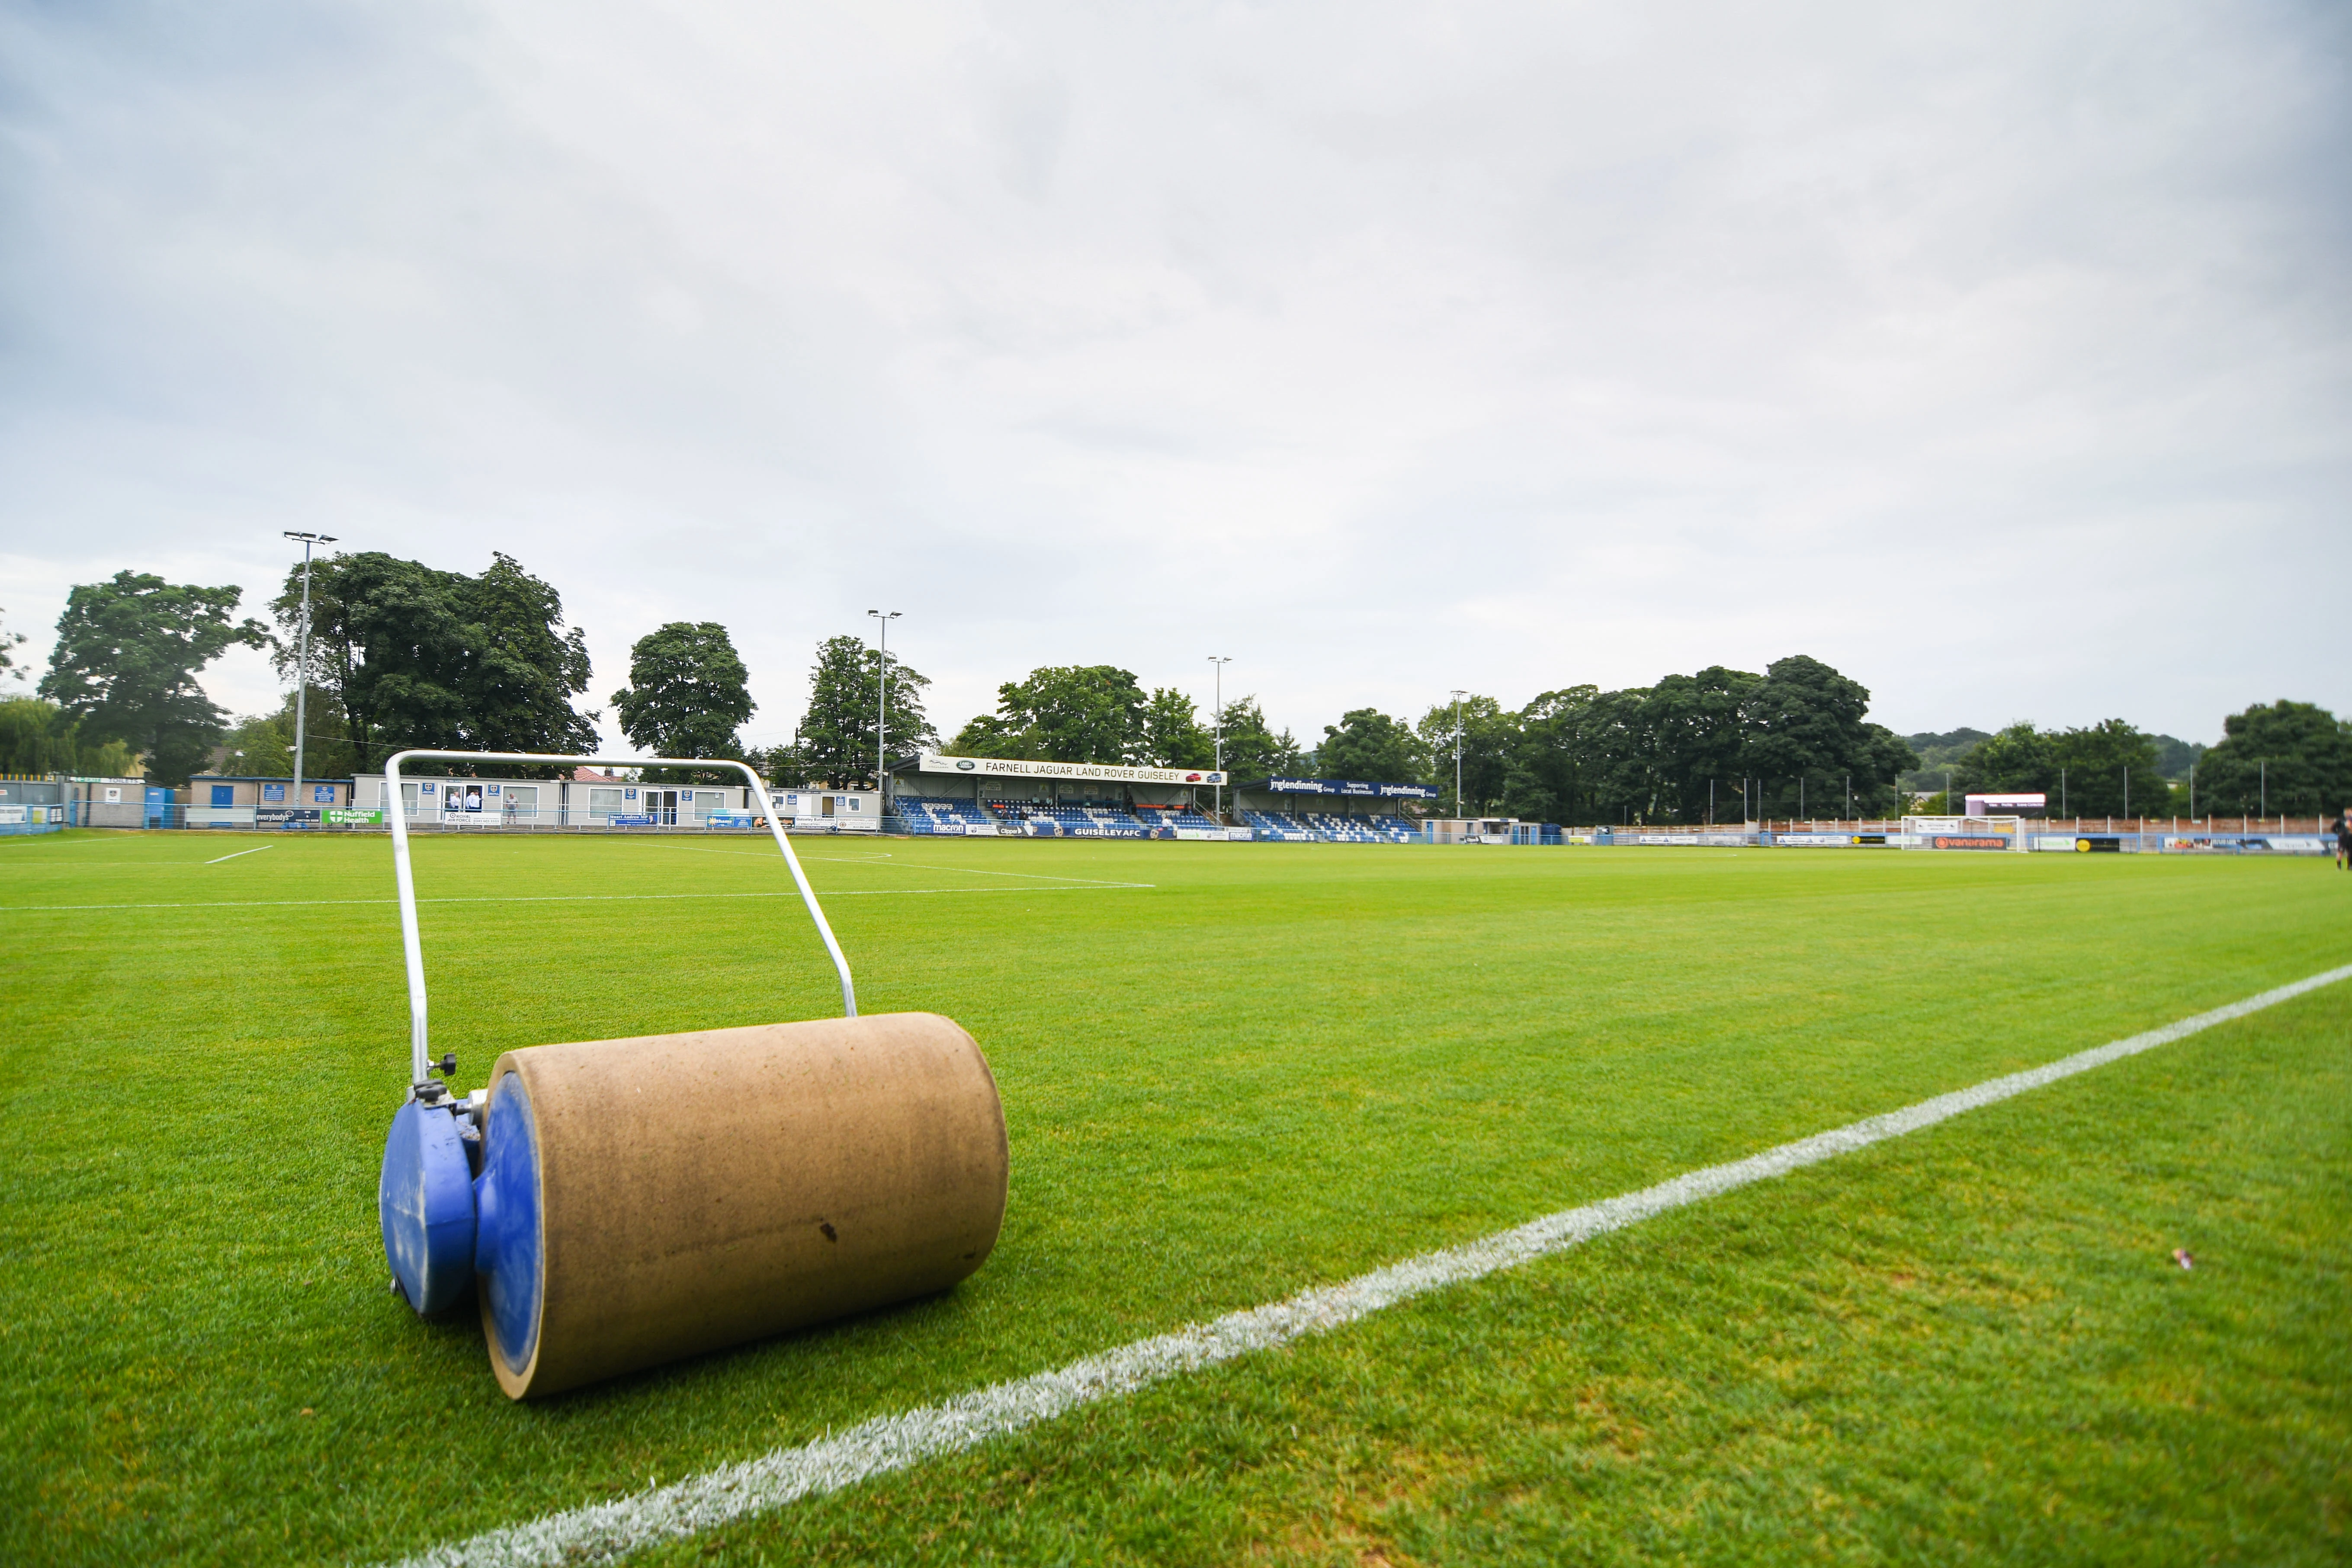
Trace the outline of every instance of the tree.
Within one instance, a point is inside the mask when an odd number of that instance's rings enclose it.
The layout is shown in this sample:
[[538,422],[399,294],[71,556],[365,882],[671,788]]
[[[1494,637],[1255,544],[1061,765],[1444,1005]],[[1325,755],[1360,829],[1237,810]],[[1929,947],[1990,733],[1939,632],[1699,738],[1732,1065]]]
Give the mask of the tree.
[[[873,782],[877,740],[876,726],[882,666],[879,653],[856,636],[843,635],[822,640],[811,673],[811,697],[801,724],[798,744],[806,780],[843,785]],[[931,681],[893,655],[889,661],[887,737],[894,744],[910,748],[937,743],[937,736],[925,711],[923,695]]]
[[1214,749],[1212,732],[1201,723],[1192,699],[1174,688],[1154,689],[1143,712],[1140,759],[1148,765],[1170,768],[1197,769],[1212,767]]
[[[468,740],[482,750],[565,754],[593,752],[597,746],[596,715],[581,713],[572,707],[571,697],[586,690],[592,668],[582,629],[563,630],[561,597],[551,585],[527,574],[514,558],[494,552],[493,563],[459,595],[478,633],[461,683]],[[721,755],[732,752],[688,752],[685,755]]]
[[1145,697],[1132,672],[1108,666],[1038,668],[1023,680],[1000,685],[997,713],[971,721],[957,737],[953,748],[961,754],[1024,757],[1055,762],[1118,764],[1144,752],[1148,746]]
[[1248,782],[1297,772],[1302,760],[1302,752],[1289,730],[1272,731],[1254,695],[1238,698],[1225,704],[1223,730],[1223,771],[1235,782]]
[[58,625],[58,638],[38,695],[54,700],[87,742],[119,741],[146,758],[149,774],[165,784],[184,784],[223,731],[226,713],[204,694],[196,674],[232,646],[266,646],[268,630],[258,621],[231,619],[243,594],[241,588],[170,584],[159,576],[125,571],[105,583],[75,586]]
[[[404,748],[575,752],[594,749],[596,714],[575,711],[570,699],[585,689],[590,674],[583,634],[564,628],[560,594],[501,552],[479,579],[371,551],[322,557],[312,565],[310,644],[313,692],[324,691],[343,720],[355,769],[379,769],[387,754]],[[294,679],[302,583],[298,566],[270,606],[282,632],[273,644],[280,675]],[[415,773],[448,773],[446,763],[411,764]]]
[[[756,709],[747,690],[748,672],[722,625],[682,622],[667,623],[632,646],[629,686],[612,696],[624,731],[633,743],[655,754],[688,758],[741,758],[740,727]],[[683,782],[719,776],[685,770],[653,770],[658,773],[686,772],[693,774]]]
[[2272,704],[2256,704],[2223,721],[2224,739],[2197,761],[2196,809],[2200,816],[2315,813],[2328,817],[2352,804],[2352,726],[2315,704],[2283,700]]
[[1916,756],[1891,732],[1866,722],[1869,689],[1824,663],[1800,654],[1772,663],[1745,705],[1748,735],[1744,771],[1762,782],[1765,811],[1790,816],[1801,806],[1810,812],[1823,787],[1832,787],[1841,811],[1845,781],[1850,775],[1859,794],[1874,795],[1895,783],[1901,770],[1882,773],[1887,763],[1900,761],[1903,769],[1916,766]]
[[1327,777],[1385,783],[1417,783],[1427,771],[1427,759],[1420,738],[1407,723],[1366,707],[1344,713],[1338,726],[1325,726],[1323,742],[1318,746],[1316,767]]
[[[2001,793],[2046,792],[2053,808],[2058,804],[2059,764],[2054,754],[2052,737],[2027,722],[2019,722],[1982,739],[1949,766],[1955,789]],[[1944,782],[1939,775],[1933,781],[1939,785]]]
[[55,703],[39,698],[0,699],[0,773],[31,774],[62,773],[105,777],[131,777],[138,761],[120,740],[93,744],[83,738],[77,724]]
[[1543,692],[1519,711],[1518,740],[1510,755],[1505,775],[1503,811],[1528,820],[1566,822],[1596,815],[1584,809],[1591,792],[1584,773],[1582,752],[1573,742],[1588,710],[1601,697],[1597,687],[1583,685]]
[[1467,805],[1454,799],[1456,705],[1451,701],[1432,707],[1414,728],[1426,762],[1422,781],[1443,791],[1443,810],[1456,817],[1483,812],[1500,803],[1513,754],[1520,739],[1517,715],[1507,711],[1495,698],[1467,695],[1460,703],[1462,792]]

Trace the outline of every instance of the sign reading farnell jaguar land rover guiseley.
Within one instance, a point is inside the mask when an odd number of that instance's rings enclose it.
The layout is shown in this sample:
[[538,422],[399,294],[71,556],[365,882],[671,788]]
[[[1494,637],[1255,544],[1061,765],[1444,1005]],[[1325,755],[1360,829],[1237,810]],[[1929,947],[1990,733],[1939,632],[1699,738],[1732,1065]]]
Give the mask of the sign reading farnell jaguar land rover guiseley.
[[1226,783],[1226,774],[1210,770],[1083,763],[1013,759],[975,758],[925,752],[919,754],[919,771],[927,773],[958,773],[970,776],[1052,780],[1074,780],[1171,785],[1201,784],[1213,785]]

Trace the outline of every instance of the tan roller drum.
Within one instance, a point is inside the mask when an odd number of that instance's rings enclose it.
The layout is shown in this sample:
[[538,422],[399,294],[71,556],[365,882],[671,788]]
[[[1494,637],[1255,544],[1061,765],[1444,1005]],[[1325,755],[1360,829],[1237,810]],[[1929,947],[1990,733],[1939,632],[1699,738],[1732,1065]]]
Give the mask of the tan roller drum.
[[504,1054],[493,1068],[478,1201],[476,1268],[493,1371],[511,1397],[532,1396],[950,1287],[980,1268],[999,1237],[1009,1164],[1002,1107],[990,1069],[971,1037],[950,1019],[930,1014],[899,1014],[530,1047]]

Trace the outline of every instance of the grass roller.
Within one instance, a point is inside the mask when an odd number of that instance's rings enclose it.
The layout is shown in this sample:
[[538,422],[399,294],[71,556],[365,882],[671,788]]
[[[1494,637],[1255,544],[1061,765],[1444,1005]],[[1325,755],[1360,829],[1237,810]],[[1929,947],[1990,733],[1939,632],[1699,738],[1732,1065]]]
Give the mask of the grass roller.
[[1003,1117],[992,1077],[974,1040],[950,1019],[927,1013],[857,1016],[852,973],[760,779],[742,763],[410,750],[386,763],[387,801],[399,801],[400,768],[408,761],[688,767],[744,773],[841,981],[843,1017],[528,1047],[500,1055],[483,1090],[454,1095],[455,1054],[434,1060],[404,811],[389,811],[411,1014],[411,1081],[387,1142],[379,1190],[380,1221],[394,1288],[420,1315],[478,1301],[493,1373],[509,1397],[528,1398],[950,1288],[982,1266],[1000,1234],[1009,1173]]

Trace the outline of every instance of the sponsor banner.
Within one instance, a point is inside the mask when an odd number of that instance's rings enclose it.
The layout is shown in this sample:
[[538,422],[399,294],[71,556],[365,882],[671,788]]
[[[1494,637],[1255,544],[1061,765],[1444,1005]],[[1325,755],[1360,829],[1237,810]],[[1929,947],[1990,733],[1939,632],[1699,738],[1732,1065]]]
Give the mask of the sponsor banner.
[[617,814],[604,818],[605,825],[613,826],[652,826],[655,819],[648,814]]
[[21,805],[0,805],[0,826],[28,825],[27,812],[35,808]]
[[2168,852],[2235,854],[2243,853],[2267,853],[2333,855],[2334,840],[2321,836],[2237,836],[2166,837],[2161,847]]
[[1063,763],[1013,759],[971,758],[938,753],[919,752],[917,765],[920,772],[1009,778],[1073,780],[1158,784],[1221,784],[1228,782],[1224,773],[1216,771]]
[[1925,841],[1925,847],[1935,849],[2005,851],[2011,848],[2011,841],[2007,836],[1989,834],[1932,834],[1918,836]]
[[1349,780],[1271,777],[1260,784],[1245,784],[1238,787],[1277,794],[1329,795],[1365,798],[1412,798],[1434,800],[1440,796],[1438,789],[1416,784]]
[[341,808],[329,807],[320,812],[322,820],[327,826],[382,826],[384,822],[383,813],[380,810]]
[[316,808],[265,807],[257,808],[256,820],[257,826],[283,827],[291,825],[304,825],[320,821],[320,811]]
[[2074,851],[2086,853],[2095,852],[2113,853],[2121,851],[2122,846],[2119,837],[2113,836],[2081,836],[2074,839]]
[[1696,833],[1676,834],[1663,834],[1644,833],[1636,836],[1634,842],[1643,845],[1696,846],[1702,841]]
[[1235,830],[1220,827],[1202,828],[1197,827],[1181,826],[1171,829],[1178,840],[1202,841],[1227,841]]
[[2068,834],[2038,834],[2029,836],[2028,842],[2030,849],[2039,852],[2061,851],[2073,852],[2075,841],[2074,836]]
[[1773,837],[1776,845],[1793,847],[1851,847],[1858,843],[1858,835],[1821,832],[1777,833]]

